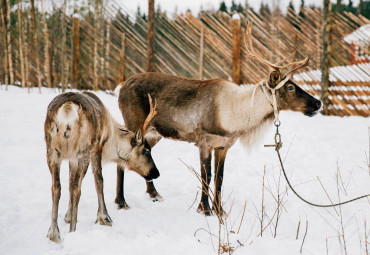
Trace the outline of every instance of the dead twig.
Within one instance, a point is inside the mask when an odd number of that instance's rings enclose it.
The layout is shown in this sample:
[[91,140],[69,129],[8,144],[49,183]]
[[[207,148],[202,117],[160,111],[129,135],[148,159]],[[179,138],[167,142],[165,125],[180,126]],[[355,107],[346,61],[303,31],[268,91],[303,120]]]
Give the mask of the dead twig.
[[306,227],[304,236],[302,242],[300,250],[300,253],[302,253],[302,251],[305,239],[307,234],[308,228],[308,222],[306,219]]
[[244,217],[246,207],[247,201],[245,200],[243,211],[242,217],[237,231],[237,234],[239,234],[240,230]]

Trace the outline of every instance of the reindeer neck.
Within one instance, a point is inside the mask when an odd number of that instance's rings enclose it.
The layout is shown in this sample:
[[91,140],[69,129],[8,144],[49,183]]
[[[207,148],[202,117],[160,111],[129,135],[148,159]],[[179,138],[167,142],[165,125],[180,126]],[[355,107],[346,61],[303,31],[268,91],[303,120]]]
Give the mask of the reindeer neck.
[[121,140],[119,138],[119,133],[123,131],[118,130],[123,127],[110,115],[109,115],[105,124],[104,131],[103,131],[106,138],[106,139],[103,145],[102,158],[103,162],[117,162],[118,158],[117,157],[116,149],[118,145],[118,144]]
[[[242,121],[240,123],[241,125],[238,130],[242,133],[249,132],[254,129],[263,125],[265,122],[273,120],[273,108],[271,104],[266,95],[261,86],[257,86],[256,90],[254,86],[253,87],[247,88],[241,91],[239,101],[240,102],[238,112],[239,110]],[[254,88],[255,89],[254,96],[253,95]],[[253,105],[252,102],[252,97],[253,99]]]

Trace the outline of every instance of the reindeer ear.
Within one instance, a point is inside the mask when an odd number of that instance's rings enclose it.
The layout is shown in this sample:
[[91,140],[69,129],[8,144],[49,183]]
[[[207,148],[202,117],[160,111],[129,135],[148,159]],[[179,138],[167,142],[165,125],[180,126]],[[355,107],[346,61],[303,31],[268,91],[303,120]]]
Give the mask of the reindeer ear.
[[279,82],[280,82],[280,78],[281,74],[279,71],[273,71],[270,73],[269,82],[269,86],[272,88],[276,87]]
[[143,142],[143,138],[141,129],[138,129],[135,133],[135,140],[137,144],[142,144]]

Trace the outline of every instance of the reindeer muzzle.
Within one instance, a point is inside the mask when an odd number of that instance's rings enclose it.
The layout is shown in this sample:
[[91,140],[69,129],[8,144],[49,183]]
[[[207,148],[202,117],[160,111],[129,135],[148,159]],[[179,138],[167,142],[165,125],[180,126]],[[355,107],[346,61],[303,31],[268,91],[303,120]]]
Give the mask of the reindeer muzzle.
[[144,177],[146,181],[150,181],[159,177],[160,175],[160,174],[157,168],[152,168],[147,176]]

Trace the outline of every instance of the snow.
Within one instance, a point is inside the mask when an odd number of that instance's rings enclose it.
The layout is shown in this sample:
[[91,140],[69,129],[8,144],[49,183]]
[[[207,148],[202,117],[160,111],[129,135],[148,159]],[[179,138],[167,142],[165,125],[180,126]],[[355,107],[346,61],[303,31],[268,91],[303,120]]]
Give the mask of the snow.
[[345,37],[344,36],[344,41],[348,43],[355,43],[360,46],[362,47],[366,47],[370,42],[369,37],[370,39],[370,24],[366,24],[357,29],[356,30]]
[[[217,216],[206,217],[195,212],[198,202],[193,203],[200,186],[196,178],[179,159],[198,170],[199,166],[198,150],[193,144],[163,139],[153,149],[153,157],[162,175],[154,183],[165,200],[162,202],[152,202],[145,192],[145,181],[135,173],[128,171],[125,177],[125,196],[131,210],[117,210],[114,203],[116,178],[116,165],[109,164],[103,167],[105,201],[113,223],[112,227],[96,225],[97,199],[91,168],[82,183],[82,192],[78,213],[77,232],[69,233],[69,227],[63,220],[68,204],[68,162],[63,162],[61,170],[62,195],[60,201],[58,222],[62,240],[58,245],[46,238],[51,219],[51,178],[46,162],[43,126],[48,104],[59,92],[44,88],[41,95],[35,87],[29,95],[26,90],[11,85],[6,92],[4,85],[0,87],[0,254],[195,254],[215,254],[217,250],[217,238],[207,233],[208,231],[217,236],[219,228]],[[276,238],[273,237],[275,220],[265,230],[262,237],[257,237],[261,227],[258,217],[261,213],[262,179],[264,165],[266,165],[265,187],[272,191],[265,190],[265,227],[276,210],[276,203],[271,193],[275,196],[280,173],[275,153],[272,148],[264,148],[262,144],[272,144],[274,131],[270,129],[262,143],[249,153],[238,142],[231,148],[226,159],[223,190],[224,210],[231,211],[226,221],[229,234],[231,246],[236,247],[239,239],[245,246],[237,248],[235,254],[299,254],[307,222],[308,229],[301,254],[326,254],[326,239],[329,254],[338,254],[344,251],[343,240],[339,244],[338,235],[342,234],[340,211],[341,211],[347,251],[351,254],[365,254],[365,237],[364,222],[370,230],[369,202],[365,199],[334,209],[315,208],[303,203],[290,191],[284,197]],[[340,197],[342,201],[370,192],[370,179],[368,165],[370,118],[356,117],[328,117],[320,115],[310,118],[297,113],[288,112],[280,114],[282,124],[281,129],[283,144],[282,155],[285,160],[285,166],[292,183],[303,197],[316,203],[330,203],[317,178],[321,180],[333,202],[338,201],[335,173],[340,169],[343,187],[340,180]],[[102,92],[96,92],[117,120],[122,121],[116,97]],[[237,233],[245,200],[246,210],[239,234]],[[281,178],[280,191],[285,191],[287,186],[285,180]],[[221,225],[221,239],[225,241],[225,225]],[[301,221],[299,235],[296,241],[297,225]]]

